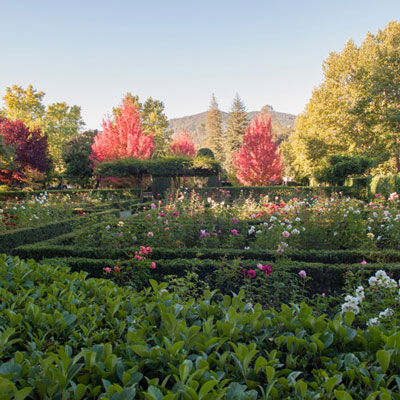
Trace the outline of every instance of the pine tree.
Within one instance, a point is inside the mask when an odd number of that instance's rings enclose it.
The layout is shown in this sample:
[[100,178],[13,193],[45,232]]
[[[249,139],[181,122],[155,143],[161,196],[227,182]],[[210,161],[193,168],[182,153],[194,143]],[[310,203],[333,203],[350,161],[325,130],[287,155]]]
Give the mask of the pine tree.
[[243,143],[239,150],[233,154],[233,165],[237,170],[236,176],[242,184],[247,185],[261,186],[279,182],[283,171],[284,167],[279,154],[277,144],[272,135],[271,117],[267,117],[266,113],[262,112],[255,118],[247,128],[246,133],[243,138]]
[[222,114],[218,107],[218,105],[214,94],[212,94],[211,104],[206,118],[206,146],[212,150],[217,160],[223,162],[225,157],[224,156],[223,140],[222,119]]
[[232,105],[231,112],[229,115],[227,123],[227,128],[225,132],[224,139],[225,167],[228,171],[232,171],[232,153],[237,151],[242,144],[243,136],[249,123],[249,119],[244,104],[237,93]]

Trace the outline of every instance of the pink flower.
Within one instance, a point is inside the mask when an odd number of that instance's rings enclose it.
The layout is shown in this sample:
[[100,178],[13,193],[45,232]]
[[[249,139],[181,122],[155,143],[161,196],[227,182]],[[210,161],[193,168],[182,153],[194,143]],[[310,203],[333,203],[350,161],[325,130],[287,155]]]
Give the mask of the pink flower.
[[324,293],[322,293],[322,296],[325,297],[327,295]]
[[153,232],[149,232],[147,233],[148,237],[153,237],[154,236]]
[[114,269],[115,272],[120,272],[120,268],[117,266],[115,266]]
[[258,268],[262,271],[265,272],[265,273],[267,276],[271,274],[272,272],[272,268],[271,266],[267,264],[267,265],[258,264],[257,267]]
[[364,265],[368,264],[367,263],[367,262],[368,261],[364,260],[359,264]]
[[235,229],[231,230],[231,233],[235,234],[233,235],[238,235],[238,231]]
[[298,274],[299,274],[299,276],[304,278],[308,275],[307,274],[305,270],[301,270]]
[[160,212],[162,213],[160,214],[162,218],[165,217],[165,213],[164,212]]
[[377,198],[381,196],[381,194],[380,193],[376,193],[375,196]]
[[290,235],[291,234],[287,231],[283,231],[282,234],[284,237],[288,238]]
[[153,261],[151,264],[151,268],[154,269],[156,269],[156,263]]
[[138,260],[142,260],[143,258],[141,256],[137,255],[136,254],[134,258]]
[[111,268],[107,267],[103,269],[105,270],[104,271],[107,273],[111,273]]
[[175,211],[174,213],[173,211],[173,215],[176,216],[178,215],[178,212]]
[[252,278],[256,277],[256,271],[252,269],[247,271],[247,275],[251,277]]
[[152,203],[151,205],[151,209],[156,209],[157,208],[156,204]]
[[240,221],[236,218],[232,218],[232,222],[235,224],[236,224]]

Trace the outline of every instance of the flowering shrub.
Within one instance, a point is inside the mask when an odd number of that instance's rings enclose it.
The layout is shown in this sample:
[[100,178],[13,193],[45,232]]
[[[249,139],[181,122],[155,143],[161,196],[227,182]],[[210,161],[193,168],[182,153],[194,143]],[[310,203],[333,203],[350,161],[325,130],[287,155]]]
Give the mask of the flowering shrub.
[[342,313],[350,312],[357,316],[359,322],[368,326],[385,325],[389,327],[398,325],[400,314],[399,303],[400,299],[399,284],[393,279],[389,277],[385,271],[380,270],[368,279],[368,286],[364,288],[362,285],[358,286],[353,295],[349,294],[345,296],[345,301],[341,307]]

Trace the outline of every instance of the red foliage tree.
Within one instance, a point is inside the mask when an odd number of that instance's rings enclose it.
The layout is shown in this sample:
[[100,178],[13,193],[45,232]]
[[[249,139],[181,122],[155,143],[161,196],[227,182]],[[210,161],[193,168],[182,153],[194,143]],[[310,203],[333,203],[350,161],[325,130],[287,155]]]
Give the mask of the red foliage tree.
[[139,109],[131,99],[125,98],[122,103],[118,113],[115,115],[115,122],[109,118],[102,123],[103,133],[98,135],[94,138],[94,142],[92,146],[92,152],[90,159],[96,163],[106,161],[114,161],[118,159],[127,157],[132,158],[147,159],[151,157],[155,146],[152,134],[146,135],[143,131]]
[[14,146],[16,158],[15,161],[17,168],[12,171],[2,171],[2,175],[5,180],[9,179],[10,183],[14,180],[21,180],[20,177],[23,169],[27,167],[42,172],[48,171],[51,165],[51,161],[48,154],[48,147],[47,136],[42,136],[41,133],[40,128],[29,130],[22,121],[10,121],[6,119],[0,119],[0,135],[3,135],[4,139],[4,144],[7,146]]
[[252,186],[261,186],[280,181],[284,167],[279,154],[277,144],[272,135],[271,119],[263,112],[256,117],[247,128],[247,130],[243,138],[243,143],[237,152],[233,154],[233,166],[237,169],[236,176],[242,184]]
[[195,146],[192,138],[188,130],[184,130],[179,132],[177,136],[174,140],[170,146],[170,149],[173,154],[177,156],[186,156],[194,158],[196,154]]

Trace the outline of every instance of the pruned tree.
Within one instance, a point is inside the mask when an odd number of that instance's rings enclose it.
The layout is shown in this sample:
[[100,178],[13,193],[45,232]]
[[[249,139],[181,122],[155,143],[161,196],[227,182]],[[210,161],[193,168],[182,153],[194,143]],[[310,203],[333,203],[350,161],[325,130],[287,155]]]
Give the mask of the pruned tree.
[[271,118],[267,116],[265,112],[261,112],[249,125],[243,138],[243,143],[239,150],[233,154],[233,164],[237,171],[236,176],[242,184],[247,185],[261,186],[279,182],[284,168],[280,155],[278,151],[277,143],[272,134]]
[[215,97],[213,93],[210,106],[206,119],[205,132],[206,130],[206,146],[212,150],[217,160],[223,162],[225,157],[224,156],[224,150],[223,146],[224,142],[222,126],[222,114],[218,106],[218,105]]

